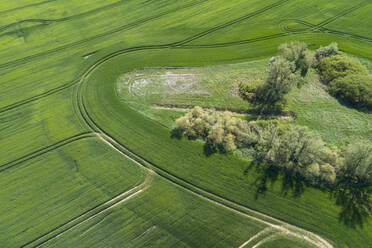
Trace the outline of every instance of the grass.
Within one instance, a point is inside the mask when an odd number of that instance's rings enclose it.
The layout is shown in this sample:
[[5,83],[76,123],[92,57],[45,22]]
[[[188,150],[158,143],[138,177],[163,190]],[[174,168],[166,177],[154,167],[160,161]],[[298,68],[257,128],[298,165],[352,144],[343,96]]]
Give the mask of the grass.
[[208,108],[227,109],[237,111],[246,111],[249,107],[249,103],[243,100],[239,95],[238,89],[241,82],[248,81],[256,78],[262,79],[267,61],[267,58],[261,61],[224,65],[220,65],[201,67],[158,69],[147,69],[130,72],[125,74],[118,79],[118,92],[120,97],[128,104],[134,108],[138,108],[141,105],[154,105],[182,107],[191,107],[196,105]]
[[[291,18],[318,24],[361,2],[318,0],[312,3],[301,0],[279,1],[240,0],[227,2],[222,0],[212,1],[193,0],[177,1],[114,1],[92,0],[82,3],[76,0],[31,2],[23,0],[0,2],[0,153],[0,168],[8,168],[1,172],[0,241],[1,247],[17,247],[30,241],[59,225],[138,183],[143,176],[141,170],[96,138],[85,138],[96,134],[84,134],[91,131],[80,114],[77,101],[79,79],[89,68],[109,55],[132,47],[153,46],[154,50],[137,51],[113,57],[94,69],[83,85],[83,98],[88,112],[102,129],[127,147],[164,169],[204,189],[320,234],[338,247],[363,247],[372,241],[370,223],[363,229],[347,229],[337,221],[338,208],[328,199],[328,194],[309,187],[300,199],[282,196],[279,184],[256,201],[251,183],[259,176],[253,172],[243,175],[250,163],[233,156],[214,155],[206,158],[201,143],[170,138],[169,129],[133,110],[120,100],[115,92],[117,78],[125,73],[147,67],[176,66],[185,67],[230,64],[255,60],[272,56],[279,44],[292,40],[303,40],[315,47],[337,41],[345,52],[372,59],[372,49],[368,40],[360,37],[369,35],[369,15],[357,25],[347,19],[349,15],[341,16],[321,28],[329,28],[330,32],[319,31],[291,32],[282,29],[282,23]],[[92,219],[54,240],[54,247],[64,247],[68,244],[91,246],[117,245],[126,242],[133,247],[144,246],[170,247],[174,244],[181,246],[238,246],[259,230],[251,222],[212,204],[160,179],[153,179],[157,182],[142,195],[106,212],[106,219]],[[145,236],[133,240],[153,225],[161,226]],[[215,99],[191,99],[205,104],[219,102]],[[292,21],[288,27],[304,29],[303,25]],[[162,44],[170,44],[174,49],[160,49]],[[82,167],[77,174],[74,160]],[[226,79],[215,76],[215,83]],[[228,103],[230,96],[220,94]],[[329,140],[341,138],[330,135]],[[350,140],[358,134],[350,133]],[[349,14],[359,14],[360,9]],[[177,117],[175,113],[167,122]],[[209,89],[214,95],[219,93]],[[164,209],[172,211],[169,215]]]

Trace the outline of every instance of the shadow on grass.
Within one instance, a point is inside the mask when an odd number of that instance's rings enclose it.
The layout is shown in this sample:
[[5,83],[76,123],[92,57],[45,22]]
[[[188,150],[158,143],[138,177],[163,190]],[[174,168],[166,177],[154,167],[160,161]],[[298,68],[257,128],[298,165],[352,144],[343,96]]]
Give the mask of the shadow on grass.
[[206,142],[203,147],[203,149],[204,155],[208,157],[218,152],[216,148],[212,145]]
[[183,136],[183,130],[179,128],[174,128],[173,130],[172,128],[171,134],[171,138],[173,139],[175,138],[180,140]]
[[365,223],[366,224],[372,212],[372,206],[371,197],[372,189],[367,189],[356,188],[352,189],[347,189],[335,191],[333,195],[336,200],[336,204],[342,208],[339,214],[339,221],[345,225],[351,228],[355,228],[360,227],[362,230]]
[[286,196],[290,195],[295,198],[299,197],[305,192],[306,184],[303,179],[292,175],[290,172],[283,171],[272,165],[263,165],[255,160],[251,165],[251,166],[246,169],[244,173],[247,174],[252,170],[254,170],[254,172],[257,176],[256,180],[251,184],[256,188],[255,197],[256,201],[260,196],[265,196],[268,189],[273,187],[277,182],[281,184],[281,194],[286,197]]
[[[341,207],[341,210],[338,214],[339,221],[344,224],[344,225],[354,229],[358,227],[362,228],[368,221],[372,213],[372,186],[366,185],[358,187],[354,186],[348,188],[346,184],[341,187],[336,187],[331,194],[331,198],[335,199],[335,204]],[[256,179],[251,184],[255,189],[255,200],[259,199],[259,197],[265,197],[266,193],[269,189],[273,189],[275,184],[280,183],[281,196],[288,197],[298,198],[303,195],[307,187],[313,187],[302,178],[294,175],[292,173],[281,170],[272,165],[266,165],[261,162],[254,161],[244,172],[244,174],[255,173]],[[319,187],[319,190],[324,190],[330,192],[323,187]]]

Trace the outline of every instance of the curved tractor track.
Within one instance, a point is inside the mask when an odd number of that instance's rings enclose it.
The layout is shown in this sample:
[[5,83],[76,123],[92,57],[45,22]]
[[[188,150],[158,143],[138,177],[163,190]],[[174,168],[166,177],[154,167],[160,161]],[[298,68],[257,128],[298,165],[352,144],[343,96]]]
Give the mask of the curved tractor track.
[[[296,19],[290,19],[284,20],[279,24],[284,32],[271,35],[236,41],[220,43],[200,45],[188,45],[190,42],[227,27],[256,16],[274,8],[282,5],[290,0],[282,0],[273,4],[233,20],[214,27],[203,32],[199,33],[184,40],[159,46],[162,48],[178,47],[185,48],[213,48],[233,46],[259,42],[293,35],[319,32],[335,34],[340,36],[344,36],[369,42],[372,42],[372,38],[362,36],[354,34],[324,28],[325,25],[336,19],[364,6],[372,2],[367,1],[362,3],[343,12],[320,23],[316,25]],[[122,31],[128,30],[157,19],[168,14],[200,4],[210,0],[202,0],[202,1],[186,5],[182,7],[163,12],[154,16],[148,17],[122,26],[116,29],[82,40],[78,41],[36,54],[32,55],[2,64],[0,64],[0,68],[6,68],[12,66],[17,66],[28,62],[34,59],[52,54],[100,38]],[[53,94],[70,87],[78,83],[79,79],[47,91],[40,94],[0,108],[0,113],[16,108],[28,103]],[[308,27],[305,29],[291,29],[286,25],[282,25],[289,21],[299,23]],[[119,53],[125,53],[131,51],[136,51],[135,47],[132,48],[124,49],[113,54],[115,56]],[[146,46],[150,49],[154,46]]]
[[79,134],[66,138],[55,143],[39,149],[35,151],[25,155],[10,162],[0,165],[0,173],[25,162],[37,157],[53,151],[64,146],[77,141],[88,138],[95,137],[94,133],[90,132],[85,132],[80,134]]
[[65,50],[97,39],[123,31],[128,30],[158,19],[166,15],[185,9],[201,4],[210,0],[202,0],[197,2],[184,5],[184,6],[168,10],[152,16],[141,19],[131,23],[125,24],[114,29],[106,32],[95,35],[85,39],[80,40],[58,47],[38,53],[21,58],[2,64],[0,64],[0,68],[7,68],[11,66],[16,66],[24,64],[36,58],[47,56],[51,54]]

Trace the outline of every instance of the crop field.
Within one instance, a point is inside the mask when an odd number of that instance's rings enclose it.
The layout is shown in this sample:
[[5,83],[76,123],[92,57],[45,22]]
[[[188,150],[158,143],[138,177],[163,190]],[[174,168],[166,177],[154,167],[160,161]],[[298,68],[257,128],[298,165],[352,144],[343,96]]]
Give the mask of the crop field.
[[[248,78],[261,78],[268,60],[276,54],[278,45],[291,41],[304,41],[313,49],[336,41],[341,51],[356,57],[371,70],[372,50],[372,1],[238,0],[231,1],[217,0],[148,1],[142,0],[34,0],[0,1],[0,247],[263,247],[368,248],[372,242],[372,223],[370,219],[362,228],[350,228],[338,221],[340,208],[330,198],[329,192],[308,186],[299,198],[284,194],[280,185],[274,183],[264,195],[258,195],[253,185],[262,174],[251,168],[251,161],[232,154],[207,154],[201,141],[174,138],[171,133],[172,123],[191,106],[235,110],[237,117],[251,105],[239,98],[235,89],[239,82]],[[288,94],[288,110],[296,114],[294,122],[319,132],[325,141],[335,144],[357,140],[372,140],[372,114],[348,108],[329,96],[314,74],[310,72],[308,84]]]

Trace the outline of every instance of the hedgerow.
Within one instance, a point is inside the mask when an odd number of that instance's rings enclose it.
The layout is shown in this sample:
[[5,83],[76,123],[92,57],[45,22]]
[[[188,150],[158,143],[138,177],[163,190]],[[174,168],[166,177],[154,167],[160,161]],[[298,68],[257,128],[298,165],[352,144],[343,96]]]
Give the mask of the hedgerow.
[[233,117],[231,112],[217,112],[213,110],[205,110],[199,107],[196,107],[184,116],[176,120],[177,127],[183,134],[192,139],[199,138],[204,140],[209,145],[222,152],[232,152],[241,148],[250,148],[254,150],[254,156],[262,165],[273,166],[294,176],[299,177],[315,185],[332,185],[335,183],[337,170],[341,167],[343,160],[339,157],[337,148],[333,147],[328,147],[316,134],[301,126],[291,126],[285,129],[280,127],[274,122],[253,121],[249,122]]

